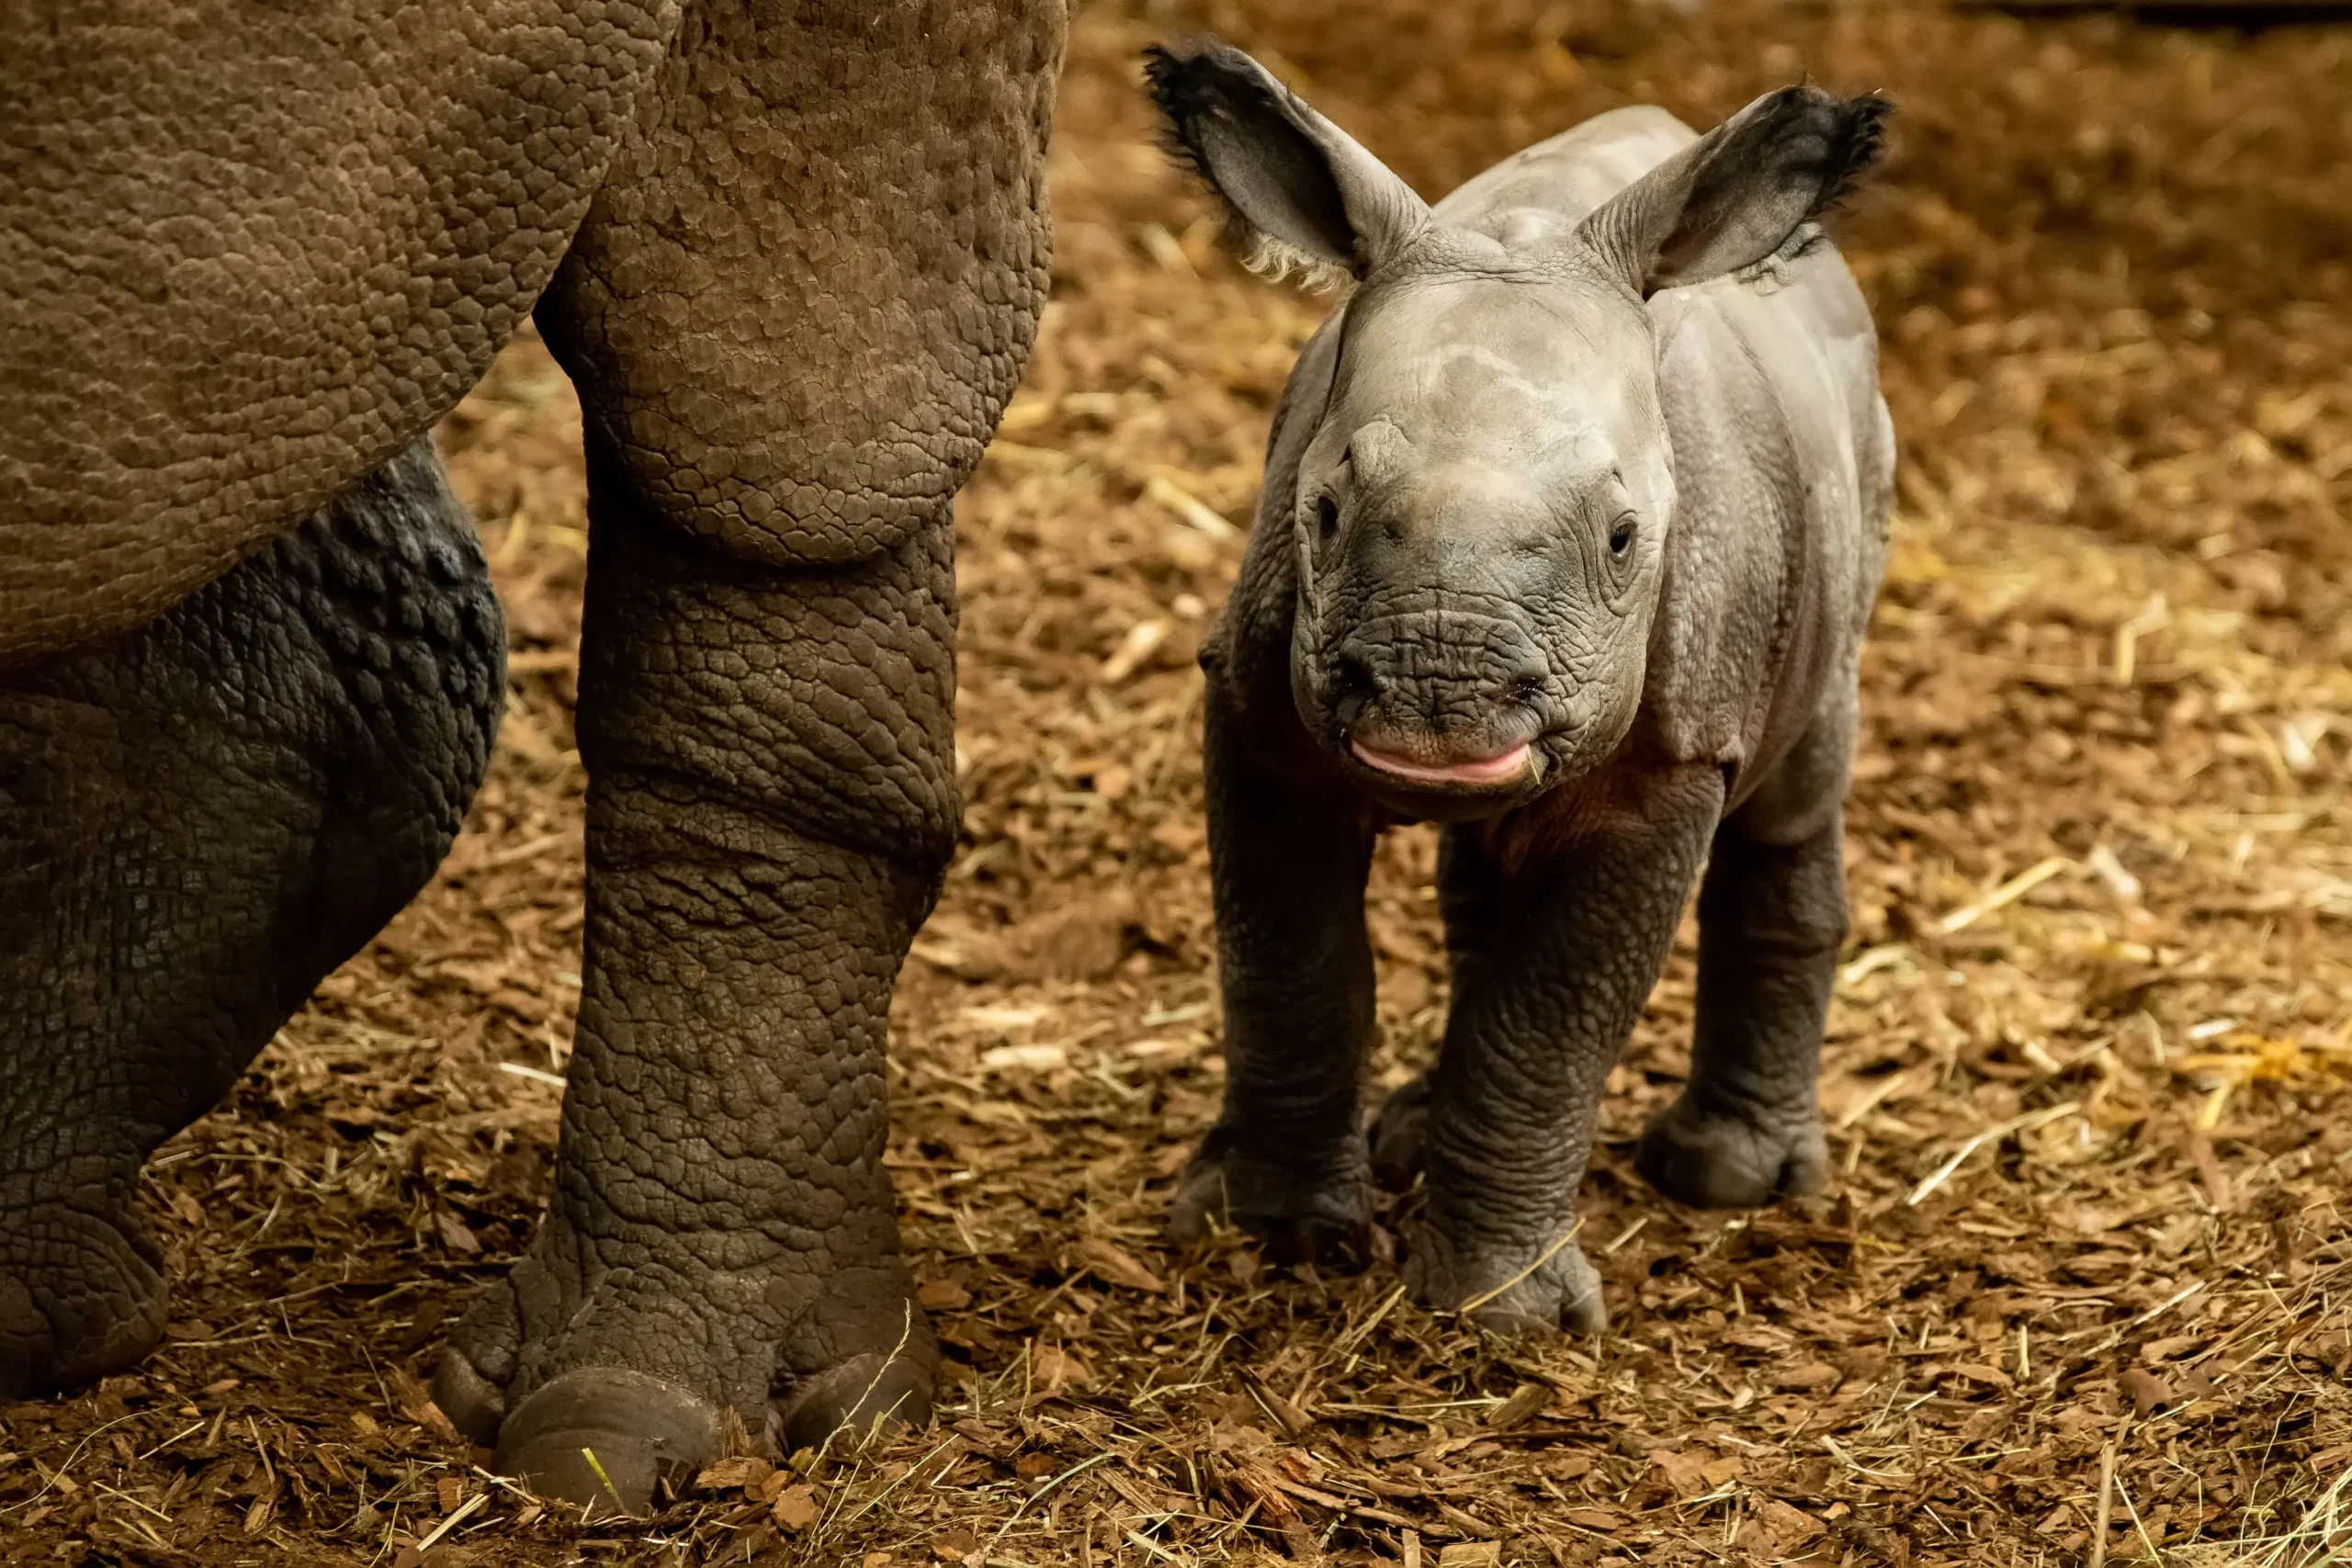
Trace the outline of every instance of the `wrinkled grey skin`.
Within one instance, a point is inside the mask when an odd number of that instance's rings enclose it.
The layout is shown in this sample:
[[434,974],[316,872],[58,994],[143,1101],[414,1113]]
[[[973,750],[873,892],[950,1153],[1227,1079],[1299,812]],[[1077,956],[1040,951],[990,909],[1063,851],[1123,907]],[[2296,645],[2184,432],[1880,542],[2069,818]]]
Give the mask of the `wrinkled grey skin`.
[[503,688],[502,624],[473,534],[424,438],[531,311],[584,406],[592,543],[577,731],[590,778],[582,996],[550,1208],[527,1258],[466,1313],[434,1387],[457,1426],[546,1493],[635,1511],[741,1429],[756,1447],[808,1444],[847,1423],[926,1415],[936,1351],[902,1262],[887,1171],[883,1046],[891,987],[955,844],[952,504],[1021,374],[1046,281],[1043,152],[1065,21],[1058,0],[899,0],[841,6],[675,0],[321,0],[293,27],[279,8],[132,2],[17,17],[0,57],[0,1401],[132,1365],[162,1335],[166,1283],[135,1197],[146,1156],[219,1099],[323,974],[360,947],[434,873],[487,765]]
[[[1606,1323],[1596,1275],[1572,1238],[1600,1090],[1652,986],[1702,865],[1700,998],[1690,1079],[1641,1141],[1636,1164],[1660,1190],[1692,1204],[1744,1207],[1819,1186],[1825,1156],[1815,1089],[1825,1010],[1844,931],[1839,813],[1856,726],[1856,653],[1881,571],[1894,450],[1864,301],[1814,220],[1874,155],[1883,103],[1795,88],[1766,96],[1702,139],[1656,108],[1615,110],[1504,162],[1434,207],[1239,52],[1213,45],[1156,55],[1149,72],[1179,150],[1220,193],[1262,259],[1352,276],[1356,288],[1301,355],[1275,422],[1263,494],[1243,574],[1207,649],[1206,773],[1229,1064],[1225,1108],[1181,1185],[1171,1223],[1180,1237],[1237,1221],[1296,1254],[1362,1249],[1372,1179],[1425,1187],[1406,1263],[1418,1299],[1502,1330]],[[1435,1069],[1392,1097],[1367,1136],[1356,1111],[1374,1013],[1362,897],[1376,833],[1411,818],[1446,823],[1439,878],[1455,995]]]

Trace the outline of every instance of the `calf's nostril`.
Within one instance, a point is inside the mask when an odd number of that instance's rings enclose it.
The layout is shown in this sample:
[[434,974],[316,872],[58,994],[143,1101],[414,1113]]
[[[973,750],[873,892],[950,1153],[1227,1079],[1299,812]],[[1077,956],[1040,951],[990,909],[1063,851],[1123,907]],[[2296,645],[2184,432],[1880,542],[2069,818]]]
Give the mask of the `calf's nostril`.
[[1352,726],[1377,694],[1378,683],[1368,664],[1360,657],[1343,653],[1333,660],[1329,698],[1334,715],[1342,725]]
[[1534,674],[1521,674],[1507,682],[1496,694],[1497,701],[1506,706],[1531,706],[1539,702],[1544,694],[1545,682],[1543,676]]

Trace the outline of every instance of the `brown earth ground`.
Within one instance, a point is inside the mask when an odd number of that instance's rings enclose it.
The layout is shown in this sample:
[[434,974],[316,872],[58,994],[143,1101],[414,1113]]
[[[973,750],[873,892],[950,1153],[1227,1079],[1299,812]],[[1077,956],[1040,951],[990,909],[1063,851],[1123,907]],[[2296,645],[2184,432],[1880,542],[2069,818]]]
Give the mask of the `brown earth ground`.
[[[511,606],[514,696],[492,776],[439,880],[283,1032],[227,1104],[162,1154],[147,1191],[179,1280],[169,1343],[135,1374],[0,1415],[0,1559],[12,1562],[384,1564],[736,1562],[868,1564],[1992,1562],[2319,1563],[2336,1551],[2352,1453],[2352,1259],[2339,1201],[2352,1154],[2352,814],[2342,787],[2352,746],[2352,35],[2316,28],[2238,35],[1920,8],[1721,2],[1695,18],[1594,0],[1190,0],[1090,9],[1078,22],[1055,165],[1061,252],[1045,346],[963,510],[965,844],[899,998],[893,1151],[912,1258],[949,1352],[935,1425],[789,1472],[737,1461],[647,1527],[587,1527],[489,1478],[420,1396],[448,1316],[526,1243],[546,1183],[578,963],[582,775],[567,738],[583,544],[575,405],[540,348],[518,344],[443,432]],[[1203,207],[1150,151],[1133,66],[1149,38],[1207,26],[1257,49],[1429,193],[1603,107],[1655,99],[1702,125],[1790,78],[1889,90],[1903,107],[1887,175],[1842,227],[1878,314],[1905,464],[1849,825],[1854,937],[1831,1022],[1823,1089],[1838,1174],[1830,1196],[1754,1215],[1680,1211],[1630,1176],[1627,1143],[1683,1071],[1693,984],[1686,940],[1611,1085],[1583,1231],[1618,1324],[1603,1339],[1494,1345],[1400,1301],[1392,1263],[1353,1278],[1272,1269],[1245,1247],[1179,1257],[1159,1231],[1170,1184],[1220,1084],[1190,654],[1233,575],[1272,400],[1322,304],[1254,281],[1216,253]],[[1443,1004],[1427,832],[1405,832],[1382,854],[1371,918],[1384,961],[1382,1083],[1428,1055]]]

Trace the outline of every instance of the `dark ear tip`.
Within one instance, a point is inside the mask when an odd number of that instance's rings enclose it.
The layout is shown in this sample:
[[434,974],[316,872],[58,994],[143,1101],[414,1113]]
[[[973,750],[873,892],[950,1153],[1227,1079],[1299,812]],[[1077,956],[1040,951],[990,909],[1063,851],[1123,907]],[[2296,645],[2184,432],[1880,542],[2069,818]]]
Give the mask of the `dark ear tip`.
[[1836,103],[1837,124],[1829,138],[1823,186],[1816,211],[1826,210],[1844,199],[1884,153],[1885,120],[1895,111],[1893,101],[1876,93],[1866,93]]
[[1181,44],[1174,46],[1152,43],[1142,51],[1144,76],[1153,99],[1162,111],[1173,118],[1178,106],[1185,96],[1184,87],[1189,67],[1198,52]]
[[1892,100],[1877,93],[1865,93],[1844,100],[1839,107],[1847,130],[1847,136],[1872,159],[1878,154],[1884,133],[1884,121],[1895,112],[1895,106]]
[[1194,86],[1252,63],[1247,54],[1213,35],[1200,35],[1146,45],[1142,51],[1146,77],[1157,93],[1170,87]]
[[1162,118],[1160,147],[1173,161],[1200,175],[1214,187],[1215,181],[1197,139],[1197,127],[1203,119],[1215,116],[1225,102],[1216,54],[1229,48],[1213,38],[1199,38],[1148,45],[1143,51],[1143,66],[1148,90]]
[[1249,57],[1224,41],[1209,35],[1147,45],[1143,51],[1145,79],[1156,105],[1181,133],[1189,118],[1207,111],[1236,88],[1237,61],[1246,69]]
[[1146,76],[1157,86],[1164,79],[1182,76],[1204,53],[1204,40],[1183,39],[1167,43],[1156,42],[1148,44],[1142,51]]

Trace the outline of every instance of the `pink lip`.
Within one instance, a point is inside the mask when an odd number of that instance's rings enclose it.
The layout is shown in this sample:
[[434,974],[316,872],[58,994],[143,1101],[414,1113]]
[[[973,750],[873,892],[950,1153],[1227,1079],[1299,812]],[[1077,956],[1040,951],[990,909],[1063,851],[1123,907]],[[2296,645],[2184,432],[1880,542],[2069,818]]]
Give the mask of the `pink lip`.
[[1352,752],[1363,762],[1384,773],[1418,783],[1464,784],[1488,784],[1514,779],[1529,765],[1531,744],[1523,742],[1491,757],[1466,760],[1433,766],[1426,765],[1368,747],[1359,739],[1351,742]]

